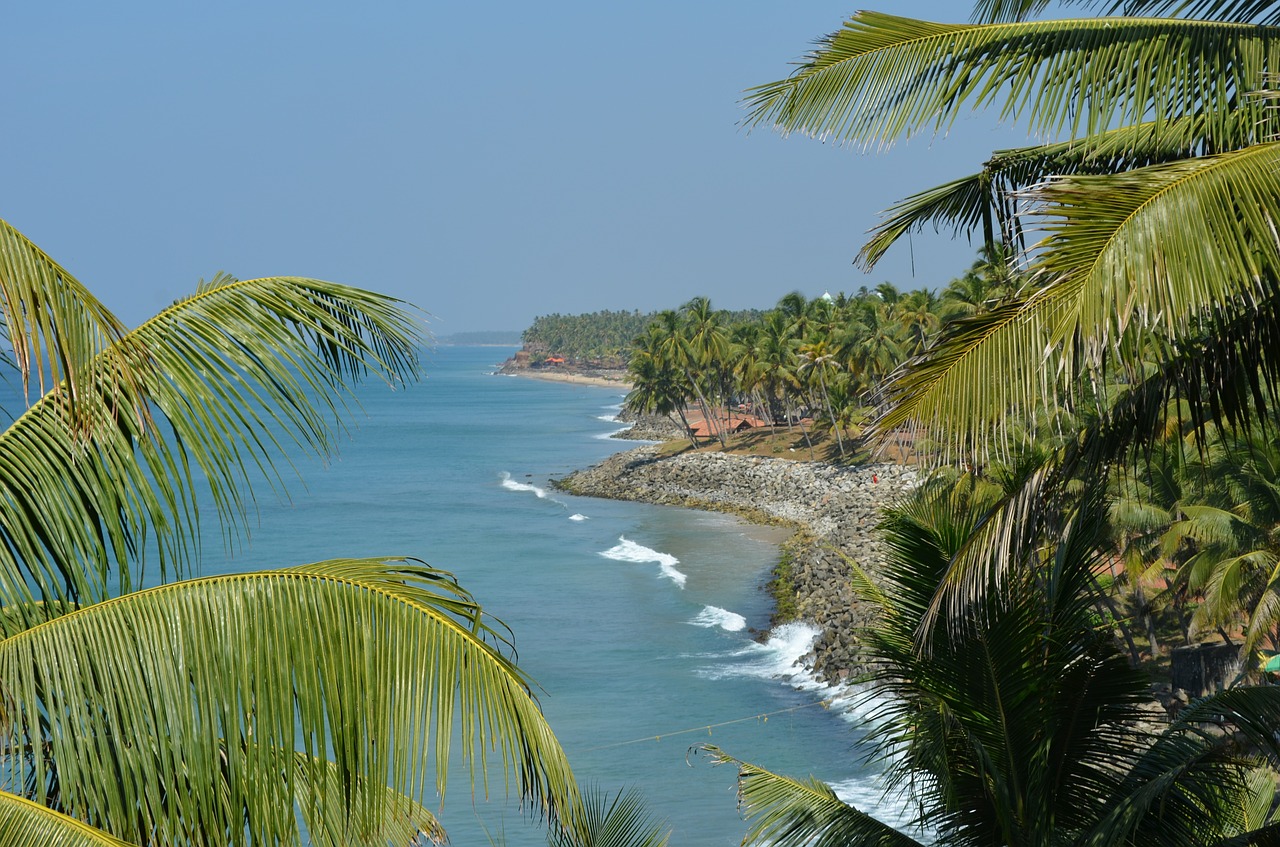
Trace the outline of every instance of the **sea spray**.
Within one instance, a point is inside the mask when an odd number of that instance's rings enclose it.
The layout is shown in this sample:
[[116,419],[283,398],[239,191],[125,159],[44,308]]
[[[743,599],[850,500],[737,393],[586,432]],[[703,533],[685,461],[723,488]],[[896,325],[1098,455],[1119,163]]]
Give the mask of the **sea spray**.
[[624,536],[620,536],[618,544],[606,551],[602,551],[599,555],[616,561],[640,563],[655,563],[659,565],[662,575],[683,588],[686,582],[687,576],[675,567],[680,560],[670,554],[662,553],[629,540]]
[[697,616],[690,621],[691,624],[707,628],[719,628],[729,632],[740,632],[746,628],[746,619],[741,615],[713,605],[706,605]]
[[808,623],[793,622],[774,628],[767,640],[760,642],[750,641],[729,656],[730,662],[702,669],[701,673],[711,679],[746,677],[785,681],[799,688],[807,687],[803,684],[814,678],[803,662],[822,630]]
[[515,492],[526,492],[535,494],[538,499],[549,499],[554,502],[558,502],[544,489],[530,483],[522,483],[515,480],[511,477],[510,473],[504,471],[500,474],[501,478],[501,484],[504,489]]

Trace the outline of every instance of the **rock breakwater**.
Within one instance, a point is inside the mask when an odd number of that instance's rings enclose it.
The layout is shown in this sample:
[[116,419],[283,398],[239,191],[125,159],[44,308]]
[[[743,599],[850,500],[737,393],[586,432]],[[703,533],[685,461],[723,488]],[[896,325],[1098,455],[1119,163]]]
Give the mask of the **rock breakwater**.
[[882,567],[882,548],[873,531],[883,507],[916,484],[915,469],[893,464],[871,464],[854,467],[708,452],[662,456],[657,445],[647,445],[615,455],[594,466],[565,477],[556,484],[571,493],[737,513],[757,522],[789,524],[798,531],[783,547],[783,557],[775,576],[775,591],[783,617],[810,621],[822,629],[812,660],[813,669],[830,682],[838,682],[859,669],[853,636],[875,611],[860,602],[852,590],[849,557],[874,577]]

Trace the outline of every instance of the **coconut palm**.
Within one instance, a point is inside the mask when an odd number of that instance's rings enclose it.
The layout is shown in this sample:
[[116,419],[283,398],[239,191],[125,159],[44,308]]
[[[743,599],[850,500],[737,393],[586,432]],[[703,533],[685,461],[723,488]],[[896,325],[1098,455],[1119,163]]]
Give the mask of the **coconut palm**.
[[685,408],[691,391],[684,372],[667,358],[667,336],[656,322],[634,341],[632,354],[627,369],[634,385],[624,400],[624,407],[630,411],[642,414],[679,415],[683,430],[693,446],[698,446],[686,417]]
[[684,344],[687,364],[694,370],[691,381],[704,411],[704,418],[710,431],[714,433],[724,446],[727,442],[727,437],[713,401],[718,396],[713,394],[710,400],[700,384],[719,389],[729,349],[729,337],[727,329],[720,321],[718,313],[712,309],[709,299],[705,297],[695,297],[681,307],[686,320]]
[[808,376],[818,389],[827,412],[828,419],[835,433],[840,456],[844,458],[845,452],[843,438],[839,423],[840,419],[832,405],[828,383],[839,377],[840,367],[833,346],[824,339],[820,339],[799,348],[798,352],[801,362],[798,373]]
[[1074,514],[1066,534],[960,616],[922,627],[952,558],[1002,493],[968,477],[955,486],[935,487],[887,514],[884,527],[888,551],[885,578],[875,582],[858,571],[858,590],[880,606],[876,624],[863,633],[875,706],[870,733],[890,791],[903,791],[916,817],[906,833],[838,800],[829,788],[815,781],[791,779],[714,751],[739,767],[743,806],[753,823],[747,842],[782,847],[843,844],[1037,845],[1271,843],[1280,833],[1270,814],[1279,749],[1272,730],[1280,713],[1280,688],[1234,689],[1194,705],[1161,730],[1143,718],[1148,688],[1144,673],[1130,666],[1099,619],[1090,584],[1105,523],[1102,502],[1095,497]]
[[[1274,3],[1197,2],[1128,2],[1113,7],[1132,15],[1149,9],[1223,18],[1217,19],[1105,17],[1068,20],[1023,20],[1045,6],[1037,2],[979,2],[976,24],[940,24],[860,11],[819,45],[790,77],[749,91],[750,122],[856,145],[881,145],[921,131],[943,131],[966,107],[991,107],[1055,142],[1002,157],[1003,168],[927,192],[897,211],[887,240],[930,222],[952,222],[965,232],[982,226],[984,240],[1016,248],[1012,233],[1039,232],[1042,238],[1028,253],[1029,289],[1015,304],[957,324],[930,356],[896,380],[889,395],[894,405],[880,423],[881,430],[911,423],[960,445],[977,434],[982,448],[1010,413],[1024,413],[1043,395],[1082,401],[1104,369],[1134,361],[1140,350],[1178,378],[1174,389],[1219,420],[1233,420],[1275,400],[1274,369],[1280,346],[1232,331],[1241,320],[1268,315],[1280,268],[1280,247],[1270,225],[1280,211],[1280,114],[1270,107],[1269,78],[1280,71],[1280,42]],[[1198,368],[1178,359],[1190,340],[1205,344]],[[1223,364],[1240,360],[1248,365],[1229,379],[1221,378]],[[1264,322],[1256,329],[1274,338],[1280,328]]]
[[768,405],[771,424],[775,426],[781,418],[791,425],[792,394],[799,387],[798,362],[796,353],[797,343],[791,334],[787,319],[782,312],[775,310],[767,315],[764,321],[760,343],[759,362],[761,381]]
[[669,830],[664,830],[664,824],[653,817],[639,792],[632,790],[620,792],[612,797],[597,789],[586,792],[582,805],[582,813],[574,818],[569,825],[553,829],[548,836],[549,847],[666,847],[670,836]]
[[[391,298],[328,282],[286,277],[242,281],[220,275],[134,330],[127,330],[70,275],[15,230],[3,225],[0,288],[12,358],[36,398],[0,435],[0,692],[4,706],[0,771],[0,840],[7,844],[91,843],[110,844],[388,844],[443,836],[427,801],[444,796],[447,768],[459,754],[487,786],[490,760],[502,766],[506,782],[545,816],[573,816],[576,793],[567,763],[509,649],[509,636],[449,574],[400,556],[334,560],[270,571],[188,580],[195,559],[199,489],[205,486],[230,537],[243,528],[259,474],[279,489],[286,481],[277,463],[332,451],[355,380],[372,373],[394,387],[415,376],[420,332],[411,313]],[[158,584],[145,588],[144,560],[152,558]]]

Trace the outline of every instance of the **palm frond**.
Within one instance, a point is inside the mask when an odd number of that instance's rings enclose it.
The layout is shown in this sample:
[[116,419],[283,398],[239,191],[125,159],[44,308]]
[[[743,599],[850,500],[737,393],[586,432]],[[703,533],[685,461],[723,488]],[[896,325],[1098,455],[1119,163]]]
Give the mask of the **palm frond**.
[[[1032,418],[1045,397],[1073,397],[1076,403],[1096,402],[1094,379],[1114,358],[1142,359],[1163,369],[1178,398],[1186,400],[1193,419],[1247,425],[1251,410],[1263,409],[1276,394],[1275,320],[1280,276],[1280,247],[1271,224],[1280,217],[1280,144],[1264,144],[1231,154],[1141,169],[1108,177],[1080,176],[1059,179],[1035,192],[1050,231],[1033,267],[1041,286],[1028,296],[983,315],[955,322],[932,349],[897,373],[884,389],[889,408],[871,430],[877,434],[905,425],[921,427],[951,448],[1000,446],[1000,421]],[[956,442],[961,435],[972,438],[972,444]]]
[[[81,609],[0,642],[0,681],[11,705],[2,783],[128,840],[190,840],[192,844],[298,843],[299,767],[327,828],[368,839],[383,831],[394,812],[413,820],[416,806],[433,793],[443,800],[448,769],[455,752],[470,766],[472,790],[488,792],[490,756],[503,767],[503,781],[540,812],[556,817],[576,805],[576,790],[567,761],[531,694],[529,682],[502,650],[506,637],[449,575],[407,560],[333,560],[284,570],[193,580],[142,591]],[[364,780],[394,792],[360,790]]]
[[728,755],[714,746],[704,746],[716,764],[731,764],[738,768],[740,801],[744,815],[755,821],[743,843],[787,847],[833,847],[855,843],[872,847],[920,847],[920,842],[841,801],[829,787],[815,779],[801,780],[776,774]]
[[[299,753],[294,756],[294,802],[310,843],[319,847],[346,847],[361,844],[377,847],[388,845],[421,846],[423,838],[437,845],[447,844],[448,837],[439,820],[424,806],[384,784],[358,778],[345,785],[336,762],[318,762],[312,757]],[[362,806],[382,810],[384,817],[362,831],[349,814],[350,806]],[[359,798],[368,791],[386,795],[370,803]],[[345,803],[335,803],[328,799],[342,796],[349,798]],[[315,779],[323,780],[323,785],[315,785]]]
[[74,818],[60,813],[20,796],[0,790],[0,842],[11,847],[129,847],[133,846]]
[[636,790],[621,791],[612,797],[600,789],[586,791],[579,812],[565,820],[548,835],[548,843],[553,847],[666,847],[671,833],[664,822],[654,819],[648,810],[640,793]]
[[34,373],[40,396],[49,388],[64,383],[71,400],[78,396],[84,369],[113,342],[124,334],[124,325],[74,277],[7,222],[0,221],[0,308],[8,341],[13,345],[13,361],[21,375],[25,395],[29,398],[30,382]]
[[1136,332],[1156,330],[1169,340],[1184,339],[1236,303],[1251,307],[1276,294],[1275,280],[1280,279],[1280,249],[1274,223],[1280,215],[1279,143],[1269,143],[1226,154],[1143,168],[1114,175],[1060,177],[1027,195],[1040,205],[1047,235],[1036,261],[1037,271],[1051,280],[1043,300],[1063,307],[1051,340],[1062,346],[1067,380],[1074,379],[1088,365],[1097,365],[1108,351]]
[[[0,603],[33,610],[32,599],[92,601],[103,598],[113,572],[126,592],[141,576],[132,569],[150,541],[159,552],[161,575],[181,571],[191,557],[197,485],[207,485],[230,540],[244,523],[254,482],[259,474],[280,488],[284,481],[273,463],[304,450],[327,456],[351,402],[350,384],[366,371],[394,385],[415,377],[419,330],[396,300],[335,284],[296,278],[273,278],[240,282],[221,279],[130,332],[97,357],[87,369],[75,409],[57,391],[42,398],[0,436]],[[78,422],[86,414],[93,420],[86,439]],[[163,425],[133,413],[144,406]]]
[[861,146],[884,144],[924,130],[945,131],[967,105],[976,108],[996,105],[1003,119],[1025,120],[1032,132],[1081,138],[1145,120],[1162,122],[1193,114],[1207,115],[1205,133],[1209,140],[1232,137],[1239,121],[1223,117],[1232,108],[1254,110],[1249,122],[1263,118],[1260,104],[1241,102],[1242,95],[1257,88],[1265,73],[1280,67],[1280,45],[1267,27],[1169,19],[1081,19],[975,25],[933,23],[871,12],[858,12],[836,32],[824,38],[788,78],[747,90],[748,123]]
[[[1046,341],[1055,316],[1052,302],[1045,308],[1038,293],[1027,298],[1004,303],[986,312],[950,322],[937,343],[922,355],[899,368],[881,387],[878,399],[883,410],[866,432],[871,440],[879,439],[900,428],[925,431],[944,446],[944,460],[988,448],[994,439],[1009,435],[1008,428],[999,426],[1012,412],[1015,420],[1033,420],[1038,406],[1058,393],[1053,365],[1044,354]],[[998,371],[1006,377],[996,381],[989,377]],[[1007,454],[1008,441],[998,443]]]
[[[1280,748],[1273,732],[1280,715],[1280,687],[1247,687],[1231,689],[1201,700],[1186,708],[1117,785],[1109,801],[1110,810],[1093,832],[1094,843],[1147,843],[1154,838],[1169,844],[1203,844],[1238,837],[1237,843],[1269,843],[1266,839],[1255,842],[1241,835],[1251,823],[1252,810],[1226,799],[1253,795],[1248,788],[1259,760],[1240,751],[1252,748],[1275,764]],[[1227,727],[1237,735],[1235,742],[1223,739],[1220,727]]]
[[[1149,122],[1110,129],[1084,142],[1074,140],[996,151],[979,172],[907,197],[884,212],[884,220],[871,230],[854,263],[869,271],[901,236],[929,225],[971,237],[980,229],[984,245],[999,239],[1007,244],[1021,243],[1024,226],[1016,205],[1015,194],[1057,176],[1075,174],[1104,174],[1173,161],[1206,152],[1204,118],[1193,114],[1161,123]],[[1244,122],[1245,115],[1233,111],[1230,116],[1239,118],[1228,141],[1217,139],[1220,148],[1236,149],[1248,145],[1256,128]]]
[[[1280,11],[1272,0],[1116,0],[1110,3],[1106,14],[1141,15],[1174,15],[1191,18],[1210,18],[1215,20],[1274,25],[1280,23]],[[1106,0],[1090,0],[1093,6],[1107,6]]]

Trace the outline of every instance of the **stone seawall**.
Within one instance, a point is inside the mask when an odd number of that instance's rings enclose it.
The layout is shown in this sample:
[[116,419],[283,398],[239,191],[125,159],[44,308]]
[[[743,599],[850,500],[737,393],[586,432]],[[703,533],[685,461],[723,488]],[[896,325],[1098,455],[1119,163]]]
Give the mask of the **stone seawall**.
[[662,459],[657,446],[647,445],[615,455],[593,467],[564,477],[556,485],[575,494],[733,512],[759,522],[780,522],[794,526],[798,531],[783,547],[783,561],[778,570],[779,608],[787,617],[812,622],[823,630],[813,655],[813,669],[829,681],[837,682],[858,669],[852,634],[873,614],[854,597],[846,555],[874,576],[881,569],[881,545],[872,532],[883,506],[914,486],[917,475],[912,468],[887,463],[844,468],[826,464],[714,453],[683,453]]

